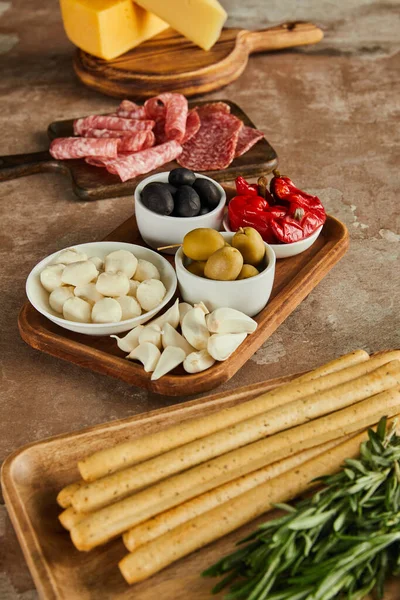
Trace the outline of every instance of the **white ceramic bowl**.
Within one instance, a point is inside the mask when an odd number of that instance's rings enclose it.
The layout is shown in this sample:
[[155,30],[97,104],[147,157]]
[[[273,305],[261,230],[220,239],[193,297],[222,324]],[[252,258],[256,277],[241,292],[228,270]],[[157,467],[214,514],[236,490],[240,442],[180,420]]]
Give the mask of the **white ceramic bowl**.
[[[146,185],[152,182],[168,182],[169,172],[162,172],[149,177],[140,182],[136,188],[134,193],[136,218],[139,231],[144,241],[152,248],[158,248],[164,246],[176,244],[181,244],[185,235],[192,230],[198,228],[210,228],[219,230],[222,223],[226,201],[226,195],[224,190],[221,185],[212,179],[201,174],[196,173],[196,177],[207,179],[213,183],[219,190],[221,196],[218,206],[213,210],[206,214],[193,217],[177,217],[160,215],[146,208],[140,198],[141,192]],[[176,249],[163,250],[163,252],[169,254],[174,254]]]
[[[308,237],[300,241],[286,244],[272,244],[268,245],[274,250],[277,259],[285,258],[294,256],[299,254],[311,247],[318,237],[321,232],[323,226],[320,226],[317,230]],[[226,232],[232,232],[234,231],[230,228],[228,214],[226,214],[223,220],[223,226]]]
[[[192,304],[203,301],[210,310],[222,307],[228,307],[236,309],[252,317],[259,313],[267,305],[272,289],[275,272],[275,254],[271,247],[265,242],[267,266],[259,275],[247,279],[230,281],[217,281],[204,278],[194,275],[185,268],[184,264],[189,261],[185,258],[181,247],[175,255],[176,272],[180,291],[183,300]],[[223,236],[229,243],[234,234],[223,232]]]
[[61,327],[79,333],[98,336],[116,334],[130,330],[136,326],[147,321],[156,315],[172,298],[176,290],[177,282],[175,271],[168,261],[157,253],[144,247],[128,243],[104,241],[76,245],[72,248],[85,252],[89,257],[98,256],[103,259],[111,252],[118,250],[126,250],[134,253],[136,257],[152,262],[158,269],[167,291],[166,295],[160,305],[138,317],[114,323],[97,324],[93,323],[80,323],[64,319],[50,307],[48,299],[50,294],[42,287],[40,280],[40,274],[44,268],[50,264],[62,250],[52,254],[44,259],[35,266],[27,278],[26,287],[26,293],[29,300],[36,310]]

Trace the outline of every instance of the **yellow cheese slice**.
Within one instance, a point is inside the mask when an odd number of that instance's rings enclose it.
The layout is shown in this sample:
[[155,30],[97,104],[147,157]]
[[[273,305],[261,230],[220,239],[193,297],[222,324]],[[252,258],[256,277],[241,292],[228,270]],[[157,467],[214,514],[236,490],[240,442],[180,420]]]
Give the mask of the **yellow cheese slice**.
[[65,30],[70,41],[83,50],[102,59],[110,60],[120,55],[166,29],[168,24],[155,15],[135,4],[130,0],[60,0],[62,16]]
[[184,36],[205,50],[209,50],[219,38],[223,26],[227,18],[227,13],[217,0],[135,0],[136,3],[147,10],[152,12],[168,23],[171,27],[179,32]]

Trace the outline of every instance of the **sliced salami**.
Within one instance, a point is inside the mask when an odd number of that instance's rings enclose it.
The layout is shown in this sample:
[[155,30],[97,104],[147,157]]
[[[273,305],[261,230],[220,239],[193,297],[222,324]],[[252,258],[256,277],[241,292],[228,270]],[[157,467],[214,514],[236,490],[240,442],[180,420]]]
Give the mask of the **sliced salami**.
[[235,153],[235,158],[240,156],[247,152],[254,145],[260,140],[264,137],[263,132],[251,127],[243,126],[240,131],[237,145]]
[[148,118],[157,121],[165,119],[165,133],[168,140],[175,140],[180,143],[184,139],[186,128],[186,122],[188,114],[188,103],[186,98],[182,94],[165,93],[150,99],[145,102],[145,108]]
[[205,105],[198,110],[201,122],[200,130],[184,145],[183,151],[177,162],[182,166],[195,171],[218,170],[227,168],[234,158],[240,130],[242,127],[242,121],[229,113],[215,110],[212,105]]
[[152,120],[145,120],[129,119],[120,117],[105,115],[95,115],[80,119],[74,120],[74,135],[82,135],[88,129],[101,129],[118,130],[135,132],[147,130],[151,130],[156,123]]
[[143,132],[139,132],[135,134],[121,138],[120,139],[119,148],[119,152],[137,152],[149,148],[153,146],[155,142],[155,134],[151,131],[145,131]]
[[116,139],[81,138],[69,137],[64,138],[56,138],[51,142],[49,151],[52,157],[59,160],[74,159],[92,156],[102,156],[110,158],[117,157],[120,140]]
[[133,135],[131,131],[114,130],[104,129],[87,129],[82,133],[83,137],[107,138],[118,138],[127,137]]
[[144,106],[140,106],[128,100],[123,100],[119,106],[117,110],[117,116],[125,118],[140,119],[147,119],[146,112]]
[[110,173],[118,175],[123,182],[142,174],[145,174],[152,170],[161,166],[177,158],[182,151],[182,146],[175,141],[172,140],[161,145],[150,148],[131,154],[113,159],[109,159],[99,156],[94,159],[88,158],[85,161],[96,166],[103,164]]
[[182,143],[183,144],[187,142],[197,133],[200,128],[201,123],[199,115],[197,109],[192,109],[188,114],[186,124],[186,129],[184,137]]

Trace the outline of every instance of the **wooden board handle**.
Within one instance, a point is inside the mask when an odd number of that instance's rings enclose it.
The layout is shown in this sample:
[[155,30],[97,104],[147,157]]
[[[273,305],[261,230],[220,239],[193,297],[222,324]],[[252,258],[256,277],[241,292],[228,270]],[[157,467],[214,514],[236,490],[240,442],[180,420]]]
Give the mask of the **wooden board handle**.
[[25,176],[37,173],[58,170],[64,170],[60,163],[52,158],[48,151],[44,151],[40,152],[5,156],[0,156],[0,181],[6,181]]
[[243,34],[249,47],[249,53],[254,53],[266,51],[271,51],[303,45],[314,44],[322,40],[324,35],[322,30],[314,24],[306,22],[288,22],[269,29],[256,31],[245,31]]

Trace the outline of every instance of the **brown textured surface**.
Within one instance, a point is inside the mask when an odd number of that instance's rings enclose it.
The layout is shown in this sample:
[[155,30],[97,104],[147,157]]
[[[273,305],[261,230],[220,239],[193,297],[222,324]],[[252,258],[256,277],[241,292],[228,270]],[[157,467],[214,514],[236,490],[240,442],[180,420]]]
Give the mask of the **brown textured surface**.
[[[329,212],[345,222],[352,237],[350,249],[346,256],[224,389],[304,370],[359,346],[371,351],[399,346],[399,198],[398,101],[399,95],[398,6],[394,3],[351,0],[338,6],[327,0],[297,3],[292,0],[252,1],[222,0],[231,16],[230,26],[261,28],[284,20],[305,19],[324,25],[326,37],[316,48],[252,57],[243,76],[224,90],[224,96],[238,103],[265,134],[279,155],[282,168],[301,186],[320,194]],[[47,254],[68,245],[100,239],[132,214],[132,198],[77,204],[66,178],[49,173],[0,184],[0,285],[1,291],[0,460],[23,444],[56,434],[166,406],[182,399],[160,398],[105,376],[97,375],[32,350],[20,340],[17,329],[17,313],[24,299],[24,281],[31,267]],[[0,2],[0,100],[1,154],[39,151],[46,142],[45,130],[50,121],[87,113],[113,110],[115,101],[88,90],[76,81],[72,67],[73,49],[63,35],[57,3],[15,0],[7,11],[7,1]],[[4,507],[0,505],[0,600],[36,600],[37,596]]]

